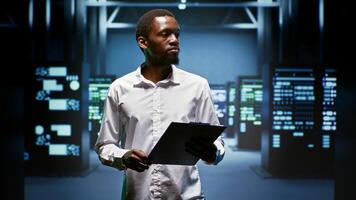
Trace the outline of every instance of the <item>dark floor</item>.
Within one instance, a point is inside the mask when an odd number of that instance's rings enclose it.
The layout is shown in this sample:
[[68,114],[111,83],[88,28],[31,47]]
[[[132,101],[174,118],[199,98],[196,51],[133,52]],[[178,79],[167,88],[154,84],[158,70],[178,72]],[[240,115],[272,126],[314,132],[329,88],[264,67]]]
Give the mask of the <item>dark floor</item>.
[[[316,179],[275,179],[271,178],[265,179],[256,174],[251,170],[251,166],[255,166],[260,164],[260,152],[237,151],[233,151],[227,146],[234,145],[234,140],[225,140],[227,145],[225,159],[217,166],[208,166],[200,162],[198,163],[204,192],[208,200],[234,199],[241,200],[282,200],[286,199],[291,200],[330,200],[334,199],[334,180]],[[116,200],[120,199],[122,182],[122,173],[114,169],[99,165],[96,155],[92,154],[92,165],[97,166],[90,174],[85,177],[67,177],[63,178],[31,177],[25,177],[25,200],[76,200],[80,199],[91,200]]]

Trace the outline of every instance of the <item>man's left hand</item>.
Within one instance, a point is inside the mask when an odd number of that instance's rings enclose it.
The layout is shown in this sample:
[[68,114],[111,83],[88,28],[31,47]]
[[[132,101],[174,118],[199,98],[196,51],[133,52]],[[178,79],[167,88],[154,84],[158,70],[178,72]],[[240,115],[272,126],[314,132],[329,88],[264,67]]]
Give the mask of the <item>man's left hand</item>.
[[209,163],[214,163],[216,159],[217,148],[214,144],[203,139],[192,139],[190,142],[186,143],[185,148],[186,151],[192,154]]

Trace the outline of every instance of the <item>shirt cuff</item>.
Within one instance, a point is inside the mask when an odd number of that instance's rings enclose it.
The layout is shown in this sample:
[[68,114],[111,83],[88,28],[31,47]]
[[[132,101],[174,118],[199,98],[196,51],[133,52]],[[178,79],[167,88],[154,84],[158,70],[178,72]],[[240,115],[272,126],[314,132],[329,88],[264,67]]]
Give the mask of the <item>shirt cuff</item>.
[[214,165],[217,165],[223,158],[225,154],[225,150],[223,145],[219,140],[215,140],[217,141],[214,141],[214,144],[217,148],[216,157],[216,161],[215,159]]
[[130,150],[120,148],[114,144],[107,144],[100,147],[99,146],[98,153],[101,161],[104,161],[109,163],[110,164],[105,164],[123,171],[127,167],[123,164],[122,159],[123,155]]

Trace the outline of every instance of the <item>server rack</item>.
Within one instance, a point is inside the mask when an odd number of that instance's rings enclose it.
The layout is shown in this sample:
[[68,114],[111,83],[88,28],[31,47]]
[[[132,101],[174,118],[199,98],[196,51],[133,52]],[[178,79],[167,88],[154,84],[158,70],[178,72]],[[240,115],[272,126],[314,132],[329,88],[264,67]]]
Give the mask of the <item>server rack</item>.
[[269,71],[264,85],[267,87],[268,93],[265,98],[264,105],[267,109],[263,116],[266,123],[264,127],[262,145],[262,164],[265,169],[273,174],[285,176],[330,177],[333,173],[334,148],[336,127],[336,98],[337,80],[335,68],[329,67],[325,67],[318,65],[272,65]]
[[262,119],[262,96],[263,98],[262,89],[262,79],[257,76],[239,76],[238,79],[238,100],[237,102],[238,112],[236,120],[237,120],[237,130],[238,135],[237,140],[238,148],[247,149],[259,150],[261,145]]

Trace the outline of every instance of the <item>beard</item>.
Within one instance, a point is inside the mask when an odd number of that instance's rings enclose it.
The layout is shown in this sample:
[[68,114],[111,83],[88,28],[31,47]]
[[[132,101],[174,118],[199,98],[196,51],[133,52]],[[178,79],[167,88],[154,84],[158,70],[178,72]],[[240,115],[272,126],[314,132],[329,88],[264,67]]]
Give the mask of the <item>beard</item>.
[[179,59],[178,54],[172,54],[166,53],[160,56],[149,55],[151,54],[149,53],[147,53],[146,56],[149,56],[152,63],[156,65],[171,66],[172,64],[176,65],[179,64]]
[[179,65],[179,59],[178,55],[166,55],[168,54],[165,55],[161,57],[153,57],[152,61],[154,64],[161,65],[169,65],[169,66],[173,64],[177,65],[178,63]]

